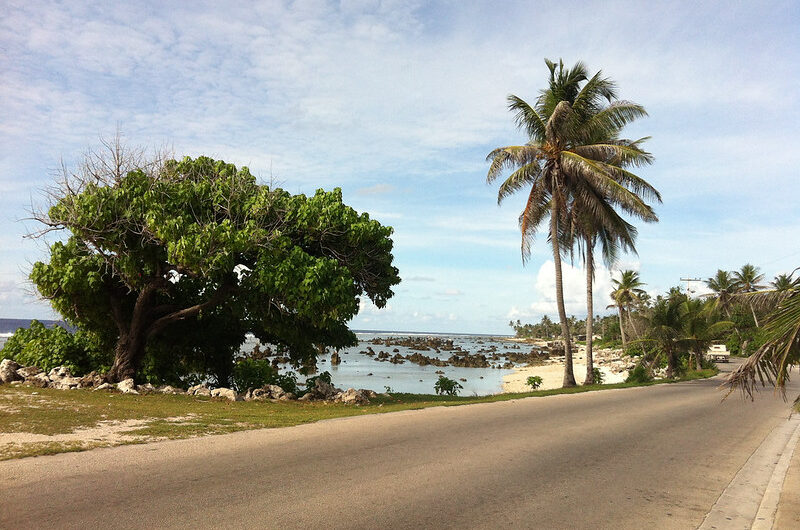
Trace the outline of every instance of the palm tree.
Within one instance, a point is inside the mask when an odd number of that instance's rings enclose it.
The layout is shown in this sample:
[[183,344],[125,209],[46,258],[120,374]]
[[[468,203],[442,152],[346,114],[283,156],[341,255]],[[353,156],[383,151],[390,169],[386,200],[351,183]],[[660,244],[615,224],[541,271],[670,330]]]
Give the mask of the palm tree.
[[655,343],[660,351],[660,355],[665,355],[667,359],[667,378],[672,378],[676,375],[678,368],[678,356],[681,349],[682,328],[681,305],[685,300],[685,296],[673,297],[659,297],[643,318],[647,321],[647,331],[644,340]]
[[702,370],[703,354],[722,333],[733,326],[733,322],[718,320],[713,301],[704,301],[700,299],[687,298],[679,307],[679,312],[682,322],[682,341],[694,356],[695,360],[695,367],[697,371]]
[[578,63],[570,70],[546,60],[550,73],[549,88],[543,91],[533,107],[518,96],[509,96],[509,109],[514,112],[517,125],[529,135],[528,144],[497,148],[486,157],[491,163],[486,180],[491,183],[507,168],[514,170],[501,185],[498,194],[498,202],[524,187],[530,186],[527,203],[520,217],[523,263],[529,256],[531,243],[539,225],[549,217],[549,239],[552,246],[556,281],[556,298],[565,349],[564,387],[574,386],[571,340],[564,306],[561,255],[564,250],[561,243],[569,226],[569,212],[587,211],[602,225],[613,226],[610,214],[616,206],[628,213],[649,218],[655,216],[642,197],[661,199],[658,193],[650,184],[624,168],[652,163],[652,156],[639,147],[645,139],[634,141],[618,139],[619,132],[628,122],[647,114],[641,106],[626,101],[613,101],[616,97],[613,83],[601,77],[600,71],[589,79],[584,64]]
[[618,310],[623,348],[627,347],[627,342],[624,327],[624,317],[627,312],[629,323],[633,327],[632,319],[630,314],[632,308],[645,293],[641,287],[645,285],[640,279],[638,273],[632,270],[626,270],[621,272],[620,280],[612,279],[615,289],[611,294],[612,299]]
[[800,278],[796,279],[793,279],[793,275],[796,270],[789,274],[780,274],[775,277],[774,281],[770,282],[770,284],[775,291],[781,292],[788,291],[796,287],[800,286]]
[[738,286],[735,280],[729,272],[719,269],[713,277],[708,278],[705,282],[707,287],[711,289],[715,294],[715,301],[717,308],[725,312],[725,314],[730,318],[730,308],[733,295],[737,292]]
[[[760,273],[759,268],[749,264],[744,264],[739,271],[734,271],[733,276],[738,287],[737,292],[742,293],[751,293],[763,289],[765,286],[758,284],[764,279],[764,275]],[[749,303],[756,327],[759,327],[759,322],[753,304]]]
[[[768,383],[784,391],[790,369],[800,363],[800,286],[796,285],[784,291],[755,292],[749,296],[751,303],[774,308],[767,316],[761,331],[764,344],[737,369],[730,375],[726,383],[732,391],[738,388],[751,397],[757,388],[759,382],[763,385]],[[799,395],[794,404],[800,402]]]
[[611,228],[596,225],[588,215],[581,216],[573,231],[578,234],[578,249],[583,255],[586,273],[586,293],[587,307],[586,330],[586,375],[583,385],[594,384],[593,347],[593,316],[594,312],[593,301],[593,283],[595,271],[594,249],[599,243],[603,260],[608,268],[611,268],[616,261],[620,249],[636,253],[634,243],[637,231],[635,227],[616,214],[616,224]]

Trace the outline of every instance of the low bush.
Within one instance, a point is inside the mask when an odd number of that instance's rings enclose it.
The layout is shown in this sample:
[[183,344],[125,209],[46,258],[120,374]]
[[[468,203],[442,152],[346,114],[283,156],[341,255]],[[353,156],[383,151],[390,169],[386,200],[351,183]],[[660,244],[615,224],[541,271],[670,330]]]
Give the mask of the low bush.
[[297,376],[293,373],[280,373],[272,367],[267,359],[244,358],[237,361],[234,367],[232,376],[234,389],[241,393],[253,388],[261,388],[267,385],[275,385],[279,386],[286,392],[298,394],[297,383]]
[[462,385],[456,381],[440,375],[437,381],[434,386],[435,392],[439,395],[443,395],[454,396],[458,395],[459,390],[463,389]]
[[329,384],[331,384],[332,380],[332,377],[329,371],[325,371],[319,374],[319,375],[307,378],[305,383],[306,387],[305,393],[311,390],[315,387],[317,379]]
[[542,378],[539,376],[529,376],[526,381],[527,385],[531,386],[533,390],[535,390],[539,388],[543,382]]
[[234,365],[232,377],[234,389],[239,392],[243,392],[253,388],[260,388],[269,384],[274,384],[275,378],[277,374],[267,359],[258,359],[246,358],[240,360]]
[[8,358],[24,366],[36,366],[45,371],[60,366],[67,366],[74,375],[82,375],[93,370],[105,371],[111,366],[111,352],[105,351],[100,342],[93,334],[80,330],[74,333],[58,326],[49,329],[37,320],[33,320],[29,328],[20,328],[8,339],[0,353],[0,359]]
[[599,368],[595,367],[594,366],[592,371],[593,375],[594,384],[603,384],[604,382],[604,376],[602,372]]
[[639,363],[628,375],[625,381],[627,383],[637,383],[637,384],[649,382],[653,380],[653,378],[645,366]]

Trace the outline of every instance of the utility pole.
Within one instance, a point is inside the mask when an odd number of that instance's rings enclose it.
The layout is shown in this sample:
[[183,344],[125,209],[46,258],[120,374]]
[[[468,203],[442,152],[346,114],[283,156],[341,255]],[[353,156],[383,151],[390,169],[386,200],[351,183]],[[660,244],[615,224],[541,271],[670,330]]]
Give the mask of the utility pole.
[[680,281],[685,281],[687,284],[686,288],[687,294],[687,295],[692,293],[696,291],[691,290],[690,285],[691,287],[691,282],[697,282],[702,281],[701,278],[693,278],[687,277],[685,278],[680,278]]

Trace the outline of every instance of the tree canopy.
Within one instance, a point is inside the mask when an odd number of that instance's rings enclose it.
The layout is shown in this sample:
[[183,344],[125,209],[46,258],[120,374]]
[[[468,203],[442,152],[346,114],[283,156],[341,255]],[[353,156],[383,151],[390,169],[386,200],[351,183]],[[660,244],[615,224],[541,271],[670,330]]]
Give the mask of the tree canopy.
[[398,271],[393,265],[391,229],[343,204],[341,190],[318,191],[313,196],[297,195],[259,184],[248,169],[205,157],[142,165],[141,158],[128,156],[117,146],[110,146],[111,156],[91,155],[80,171],[65,176],[47,213],[39,217],[49,230],[67,230],[69,237],[50,246],[50,261],[35,263],[30,276],[37,289],[69,321],[94,333],[116,352],[108,377],[111,382],[135,376],[148,355],[194,358],[201,352],[213,363],[224,363],[238,348],[249,330],[262,340],[285,346],[296,363],[314,358],[320,346],[345,347],[356,340],[346,323],[357,314],[361,295],[381,308],[392,295],[391,287],[399,282]]

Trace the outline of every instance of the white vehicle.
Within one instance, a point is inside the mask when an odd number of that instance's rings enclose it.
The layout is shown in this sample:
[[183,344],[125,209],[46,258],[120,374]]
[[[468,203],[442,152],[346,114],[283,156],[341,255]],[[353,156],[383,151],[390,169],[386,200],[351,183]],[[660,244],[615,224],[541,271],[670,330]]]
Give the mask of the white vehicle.
[[725,345],[716,344],[711,346],[707,352],[707,358],[713,361],[718,362],[729,362],[730,354]]

